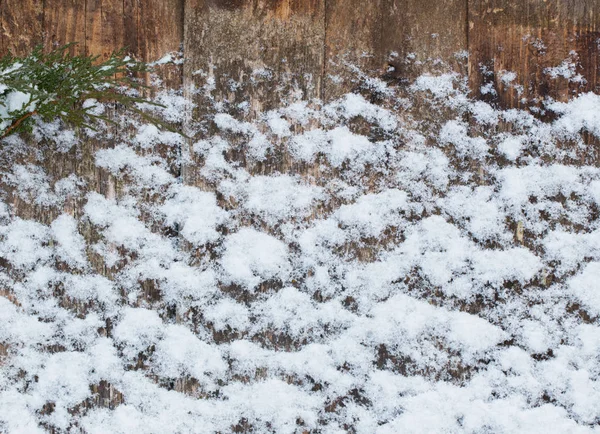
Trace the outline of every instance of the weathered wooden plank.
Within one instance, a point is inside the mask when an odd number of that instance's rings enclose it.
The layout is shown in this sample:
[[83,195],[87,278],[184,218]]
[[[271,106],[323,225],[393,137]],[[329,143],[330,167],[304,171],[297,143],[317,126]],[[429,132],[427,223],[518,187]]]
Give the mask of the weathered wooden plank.
[[467,4],[465,0],[386,0],[384,7],[382,35],[382,44],[386,50],[386,54],[395,53],[391,60],[396,70],[395,75],[399,77],[413,78],[424,71],[441,70],[452,70],[466,74],[467,58]]
[[[125,0],[124,5],[125,46],[129,53],[141,60],[147,62],[154,62],[160,59],[168,53],[181,52],[184,36],[184,0],[146,0],[142,2],[138,0]],[[159,74],[165,85],[178,89],[183,83],[183,71],[180,65],[167,65],[159,67]]]
[[[547,97],[564,100],[571,94],[582,91],[598,90],[600,61],[597,41],[600,37],[600,0],[565,1],[561,0],[527,0],[516,2],[501,0],[469,0],[469,59],[470,86],[475,96],[497,100],[503,107],[525,107],[539,105],[540,101]],[[587,82],[577,82],[564,76],[552,77],[547,68],[559,66],[563,61],[575,63],[573,76],[581,74]],[[481,90],[483,86],[490,83],[496,87],[497,96]],[[511,72],[517,76],[512,80]]]
[[45,50],[49,51],[54,48],[69,43],[78,43],[71,50],[71,54],[85,54],[85,28],[86,24],[85,3],[79,0],[47,0],[44,4],[44,18],[43,22],[44,44]]
[[9,51],[16,55],[24,55],[31,51],[33,47],[42,43],[43,3],[39,0],[5,0],[0,3],[1,28],[2,38],[2,54],[6,54]]
[[184,32],[183,25],[184,21],[184,0],[145,0],[141,6],[138,2],[139,17],[138,38],[138,52],[142,60],[149,61],[153,61],[157,60],[169,52],[179,51],[183,42]]
[[252,107],[252,112],[257,112],[279,103],[299,88],[303,97],[307,99],[321,96],[321,77],[323,68],[324,18],[324,2],[320,0],[284,0],[276,1],[258,0],[236,1],[200,0],[186,0],[185,11],[185,29],[184,44],[187,61],[183,77],[187,84],[201,86],[208,77],[214,78],[215,87],[213,94],[217,100],[232,104],[248,101]]
[[124,0],[123,5],[124,47],[129,54],[136,56],[139,54],[138,43],[138,35],[140,24],[140,14],[139,12],[141,7],[140,0]]
[[359,0],[327,0],[326,5],[325,76],[324,99],[326,100],[334,98],[346,92],[354,86],[353,79],[356,75],[352,68],[356,67],[367,73],[378,73],[382,72],[387,53],[382,40],[384,18],[383,20],[385,0],[375,0],[367,2]]
[[124,5],[123,0],[86,0],[86,26],[85,30],[86,34],[86,54],[99,55],[101,59],[105,59],[109,57],[111,53],[120,49],[124,46],[125,39],[124,20]]
[[[326,100],[352,89],[355,83],[351,80],[356,77],[356,73],[352,72],[351,65],[357,66],[363,72],[376,75],[390,75],[394,78],[411,79],[425,71],[443,68],[464,72],[466,68],[467,35],[466,20],[467,13],[466,2],[462,0],[376,0],[371,2],[332,0],[327,2],[326,23]],[[389,71],[389,66],[393,66],[394,71]]]
[[[123,48],[125,39],[124,22],[124,4],[122,0],[85,0],[85,54],[99,56],[99,60],[105,60],[114,52]],[[114,181],[109,174],[95,166],[94,161],[95,152],[99,149],[115,146],[113,141],[86,139],[82,149],[83,157],[80,174],[93,183],[89,186],[97,191],[110,196],[114,196]],[[116,138],[118,130],[115,125],[112,131]],[[108,115],[112,115],[109,109]]]
[[[186,61],[184,65],[184,91],[188,96],[193,94],[198,107],[193,115],[194,121],[202,119],[218,104],[220,109],[251,118],[264,111],[281,106],[286,102],[300,98],[308,100],[322,97],[322,80],[324,64],[325,16],[325,2],[321,0],[256,0],[234,1],[204,0],[185,0],[184,50]],[[202,162],[194,162],[182,168],[184,182],[205,187],[197,172]],[[265,162],[275,171],[275,165]],[[247,167],[252,173],[254,168]]]
[[[60,44],[73,41],[70,35],[79,35],[77,41],[84,43],[84,24],[81,18],[82,7],[72,0],[50,0],[45,3],[41,1],[26,1],[20,2],[9,0],[0,3],[2,18],[3,41],[8,43],[3,47],[17,55],[23,56],[28,54],[36,45],[43,44],[46,49],[50,49],[55,43]],[[72,173],[77,163],[77,159],[71,159],[69,154],[57,152],[45,143],[38,143],[33,140],[28,140],[30,152],[26,155],[21,155],[13,164],[25,164],[32,163],[41,166],[50,181],[60,179]],[[21,197],[13,186],[7,189],[7,197],[12,206],[12,211],[21,218],[32,219],[48,224],[56,217],[60,210],[29,202]],[[44,164],[40,164],[40,157],[45,160]],[[76,208],[70,202],[67,207]]]

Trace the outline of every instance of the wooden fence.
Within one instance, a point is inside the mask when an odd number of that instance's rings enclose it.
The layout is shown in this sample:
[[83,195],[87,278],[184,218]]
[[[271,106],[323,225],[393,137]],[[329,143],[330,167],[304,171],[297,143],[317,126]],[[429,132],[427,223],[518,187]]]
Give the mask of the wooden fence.
[[[483,98],[481,87],[492,80],[499,91],[495,101],[505,107],[523,107],[523,99],[551,97],[564,100],[571,92],[600,91],[600,0],[0,0],[0,51],[23,55],[41,43],[47,50],[54,45],[77,42],[74,52],[105,56],[125,46],[134,57],[147,61],[156,60],[168,52],[183,50],[186,63],[169,71],[168,82],[174,87],[200,85],[207,73],[215,78],[215,99],[249,99],[256,110],[278,105],[286,86],[272,86],[273,81],[292,84],[303,91],[303,97],[328,100],[348,90],[351,84],[337,78],[347,73],[347,63],[378,74],[385,74],[391,57],[395,78],[410,79],[429,69],[453,70],[468,75],[472,95]],[[105,144],[86,139],[80,151],[73,150],[67,154],[45,155],[44,167],[51,179],[60,179],[73,172],[82,177],[90,189],[110,197],[115,195],[114,181],[109,174],[94,165],[94,152]],[[6,186],[2,186],[13,206],[13,212],[19,217],[49,224],[56,216],[53,211],[24,202]],[[585,83],[574,83],[565,77],[551,80],[545,69],[559,65],[565,58],[578,64],[576,72],[587,79]],[[250,77],[257,70],[269,71],[272,76],[271,84],[258,82],[236,91],[228,85],[230,79],[238,80]],[[83,203],[75,200],[65,212],[81,215]],[[102,399],[113,400],[112,389],[101,385],[99,394]],[[98,273],[110,275],[101,261],[90,260]],[[514,80],[507,79],[507,72],[517,73]],[[11,296],[0,288],[0,295]],[[188,176],[184,181],[195,184]],[[0,355],[6,350],[0,344]]]
[[[500,89],[499,102],[508,107],[519,107],[523,98],[541,98],[549,96],[563,100],[571,91],[598,90],[600,62],[600,0],[183,0],[1,0],[0,5],[1,27],[1,50],[23,54],[39,43],[47,47],[68,42],[79,42],[79,52],[105,55],[126,45],[132,54],[144,60],[155,60],[167,52],[182,50],[188,62],[173,78],[174,85],[183,82],[191,84],[201,76],[197,71],[209,71],[214,74],[217,85],[216,96],[232,93],[225,85],[230,78],[241,78],[260,68],[270,71],[276,79],[292,79],[304,92],[304,97],[329,99],[348,89],[335,78],[345,73],[340,63],[351,62],[367,70],[383,72],[391,52],[401,60],[413,52],[412,66],[399,61],[396,74],[410,79],[423,71],[423,65],[431,65],[433,59],[441,59],[453,69],[468,73],[470,89],[479,96],[481,85],[494,79]],[[565,59],[574,60],[587,83],[575,85],[567,80],[549,80],[544,69],[559,65]],[[278,102],[280,97],[275,90],[257,86],[252,89],[244,89],[245,97],[262,105]],[[516,72],[516,81],[503,80],[505,70]]]

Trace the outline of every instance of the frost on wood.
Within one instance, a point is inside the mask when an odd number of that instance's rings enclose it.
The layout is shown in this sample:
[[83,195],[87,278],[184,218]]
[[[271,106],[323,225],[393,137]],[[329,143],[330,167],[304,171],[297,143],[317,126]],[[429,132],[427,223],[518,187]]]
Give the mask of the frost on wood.
[[[385,433],[412,432],[593,432],[600,421],[599,341],[600,295],[600,172],[595,148],[586,143],[600,138],[600,98],[588,93],[567,102],[547,102],[548,122],[523,111],[502,111],[489,104],[470,100],[458,74],[424,75],[410,85],[396,88],[376,80],[377,98],[357,92],[330,103],[290,101],[252,121],[221,103],[196,123],[184,117],[193,106],[176,93],[163,92],[156,98],[165,108],[149,108],[169,122],[185,122],[192,142],[129,117],[118,118],[119,126],[75,135],[59,123],[35,125],[32,135],[40,141],[33,155],[21,137],[4,139],[1,150],[3,193],[0,207],[0,432],[170,433],[175,432],[332,432]],[[82,158],[85,134],[109,145],[95,151],[92,164],[99,178],[48,170],[48,158]]]

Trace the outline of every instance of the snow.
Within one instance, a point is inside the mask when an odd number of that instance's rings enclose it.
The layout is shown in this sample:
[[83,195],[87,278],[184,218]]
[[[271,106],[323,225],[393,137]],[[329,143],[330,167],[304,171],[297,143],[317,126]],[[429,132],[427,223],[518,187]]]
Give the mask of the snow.
[[114,339],[122,345],[121,350],[126,357],[131,358],[137,356],[139,352],[144,350],[158,341],[163,334],[163,325],[162,321],[156,312],[148,309],[140,308],[125,308],[122,312],[122,318],[115,327],[114,332]]
[[453,120],[446,123],[442,128],[440,132],[439,141],[440,144],[450,144],[454,146],[459,155],[476,159],[481,159],[485,158],[488,152],[489,146],[484,138],[478,137],[469,137],[466,123]]
[[399,214],[406,213],[411,211],[407,193],[398,189],[389,189],[384,192],[376,194],[367,194],[360,197],[355,203],[341,206],[336,213],[339,223],[350,232],[354,229],[361,235],[368,237],[377,237],[388,227],[396,225],[399,219]]
[[511,161],[515,161],[521,154],[523,146],[524,137],[520,136],[515,136],[509,135],[501,139],[502,140],[498,145],[498,149],[505,157]]
[[313,129],[299,135],[293,136],[290,151],[295,158],[301,161],[312,162],[318,152],[326,146],[328,140],[326,132],[320,129]]
[[236,197],[247,211],[261,217],[266,222],[274,226],[282,221],[296,217],[304,217],[312,212],[312,207],[323,195],[322,188],[311,185],[304,185],[301,179],[285,175],[278,176],[255,176],[250,178],[247,183],[242,185]]
[[555,79],[559,77],[562,77],[569,80],[571,82],[579,83],[586,82],[582,75],[577,73],[578,57],[576,52],[572,51],[569,53],[572,57],[564,60],[560,65],[553,67],[548,67],[544,69],[544,73]]
[[14,267],[18,269],[32,269],[37,263],[45,261],[51,257],[51,252],[42,247],[49,240],[49,229],[48,227],[34,221],[16,218],[7,225],[0,228],[0,233],[2,237],[0,244],[0,254],[4,258]]
[[[85,140],[62,124],[36,124],[32,135],[40,146],[28,148],[22,138],[8,137],[0,148],[0,318],[0,431],[9,433],[81,430],[91,433],[211,433],[245,429],[254,432],[426,433],[433,432],[597,432],[600,419],[600,291],[600,170],[587,133],[600,137],[599,96],[590,92],[562,102],[546,101],[553,121],[544,121],[527,112],[471,100],[459,74],[423,75],[407,86],[397,87],[360,73],[362,88],[378,94],[376,99],[356,91],[332,101],[290,101],[250,117],[247,101],[237,101],[231,113],[224,104],[207,103],[201,120],[188,117],[194,105],[175,90],[157,93],[158,106],[141,107],[175,124],[183,122],[190,140],[130,117],[116,117],[119,128],[93,133],[97,148],[91,156]],[[550,76],[573,79],[566,64],[545,72]],[[49,165],[50,158],[76,158],[75,164]],[[517,74],[504,72],[499,83],[512,86]]]
[[558,131],[568,135],[573,135],[582,130],[588,131],[598,137],[600,137],[600,95],[590,92],[579,95],[568,103],[555,102],[548,105],[554,111],[563,115],[555,123],[555,127]]
[[338,102],[331,104],[331,109],[336,109],[343,118],[350,119],[360,117],[372,122],[387,131],[391,131],[397,127],[398,121],[394,114],[378,106],[367,101],[362,95],[356,94],[347,94]]
[[420,91],[429,91],[435,98],[444,98],[452,96],[457,92],[454,85],[455,75],[451,73],[445,73],[447,74],[437,75],[426,74],[418,77],[412,85],[413,90]]
[[212,377],[220,377],[226,372],[226,364],[222,359],[218,349],[202,341],[188,328],[182,325],[165,325],[163,338],[157,343],[152,362],[156,374],[168,378],[176,378],[188,375],[202,382],[206,388],[214,389],[216,384],[210,384],[214,381]]
[[287,137],[291,135],[290,128],[290,124],[284,119],[276,112],[272,112],[267,114],[267,122],[271,130],[276,136],[283,137]]
[[5,87],[2,91],[2,102],[0,105],[0,130],[3,130],[10,126],[16,114],[20,114],[25,110],[30,111],[34,111],[36,106],[36,101],[31,101],[31,94],[24,93],[19,91],[13,91],[7,92]]
[[271,235],[248,228],[242,228],[237,232],[227,237],[224,244],[224,251],[221,264],[229,281],[243,286],[249,289],[253,289],[263,281],[276,278],[285,280],[290,271],[290,265],[287,259],[288,251],[286,245]]
[[600,315],[600,293],[598,290],[598,276],[600,276],[600,262],[592,262],[585,265],[585,268],[577,275],[569,280],[569,290],[580,303],[587,308],[592,315],[596,316]]
[[217,201],[215,195],[190,186],[182,186],[178,185],[171,188],[172,192],[159,210],[165,215],[165,224],[170,226],[179,225],[181,235],[190,242],[196,245],[204,244],[216,241],[219,237],[217,230],[218,226],[225,223],[228,217],[228,213],[217,205]]
[[74,268],[85,268],[87,265],[87,258],[85,254],[85,241],[83,237],[77,230],[77,222],[71,215],[63,214],[53,221],[50,226],[53,237],[57,242],[56,255],[62,260],[70,266]]

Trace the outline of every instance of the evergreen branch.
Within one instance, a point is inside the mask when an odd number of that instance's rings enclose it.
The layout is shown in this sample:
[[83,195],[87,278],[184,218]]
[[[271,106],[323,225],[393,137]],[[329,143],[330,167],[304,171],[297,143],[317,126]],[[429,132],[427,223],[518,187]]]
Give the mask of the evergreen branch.
[[[50,122],[58,118],[75,127],[89,126],[98,121],[107,119],[91,113],[91,108],[83,104],[88,100],[95,100],[101,103],[117,103],[125,110],[138,114],[145,120],[161,128],[176,132],[174,129],[159,119],[140,110],[135,104],[142,103],[157,107],[162,105],[133,94],[129,91],[142,89],[147,87],[136,81],[133,74],[150,70],[147,64],[133,60],[125,55],[124,50],[115,51],[106,61],[98,62],[99,56],[81,56],[71,55],[69,50],[75,44],[71,43],[55,49],[48,53],[44,53],[41,46],[36,47],[30,55],[20,58],[9,54],[0,60],[0,122],[6,127],[0,131],[0,140],[20,130],[31,128],[33,114],[37,115],[42,121]],[[29,100],[15,108],[15,100],[20,100]]]
[[33,116],[37,114],[37,111],[33,111],[25,114],[19,118],[14,121],[13,122],[10,126],[6,128],[0,137],[0,139],[3,139],[9,135],[15,130],[18,129],[21,124],[28,119]]

